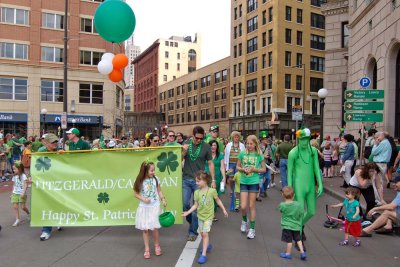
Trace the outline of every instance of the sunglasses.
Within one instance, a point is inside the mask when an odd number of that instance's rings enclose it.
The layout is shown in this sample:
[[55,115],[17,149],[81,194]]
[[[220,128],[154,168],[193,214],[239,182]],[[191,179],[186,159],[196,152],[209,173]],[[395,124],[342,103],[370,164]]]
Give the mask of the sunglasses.
[[194,136],[195,139],[200,141],[204,139],[204,137],[198,137]]
[[153,142],[159,142],[159,140],[158,139],[154,139]]
[[175,135],[168,135],[168,137],[175,137]]

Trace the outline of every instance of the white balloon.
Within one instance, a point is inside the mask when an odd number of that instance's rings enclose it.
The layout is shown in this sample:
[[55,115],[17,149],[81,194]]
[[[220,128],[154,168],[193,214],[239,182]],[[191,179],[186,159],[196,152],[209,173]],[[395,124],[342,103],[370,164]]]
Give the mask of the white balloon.
[[110,74],[113,70],[113,66],[112,61],[106,60],[101,60],[98,64],[97,66],[98,70],[101,74],[106,75]]
[[111,63],[115,55],[112,53],[104,53],[102,56],[101,60],[103,61],[104,60],[111,61]]

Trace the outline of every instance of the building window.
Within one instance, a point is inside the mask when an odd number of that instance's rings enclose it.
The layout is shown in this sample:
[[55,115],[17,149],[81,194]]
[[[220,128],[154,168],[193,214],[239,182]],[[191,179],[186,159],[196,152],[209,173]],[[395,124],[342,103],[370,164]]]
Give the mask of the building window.
[[285,29],[285,42],[289,44],[291,44],[291,36],[292,30],[290,29]]
[[131,96],[130,94],[126,94],[125,97],[125,111],[131,111]]
[[292,8],[290,6],[286,6],[286,7],[285,11],[286,10],[285,14],[286,14],[285,18],[287,21],[291,21],[292,19]]
[[247,43],[247,53],[250,53],[257,50],[258,47],[257,42],[257,37],[255,37],[253,38],[248,40]]
[[179,124],[180,122],[180,114],[176,114],[176,123]]
[[220,82],[221,82],[221,72],[216,72],[214,75],[214,84],[216,84]]
[[223,88],[221,91],[221,99],[223,100],[227,98],[226,88]]
[[263,32],[262,35],[262,45],[264,48],[267,44],[267,37],[266,32]]
[[238,11],[237,13],[238,10],[236,6],[234,9],[234,19],[236,20],[238,17]]
[[219,119],[220,108],[219,107],[215,107],[214,110],[214,119]]
[[262,76],[262,91],[266,90],[266,76]]
[[103,85],[101,84],[81,83],[79,86],[79,103],[98,104],[103,104]]
[[206,110],[204,109],[202,110],[201,111],[201,115],[200,120],[202,121],[206,120]]
[[198,80],[194,80],[193,82],[194,88],[192,89],[197,90],[198,88]]
[[180,71],[180,63],[177,63],[177,71]]
[[181,122],[184,123],[185,121],[184,113],[181,113]]
[[293,98],[291,97],[287,97],[287,104],[286,102],[287,107],[287,111],[288,113],[292,112],[293,100]]
[[288,51],[285,51],[285,66],[286,66],[290,67],[291,65],[291,59],[292,53]]
[[238,66],[238,76],[241,76],[242,74],[242,63],[239,63]]
[[169,52],[167,51],[165,51],[165,58],[169,58]]
[[178,85],[176,89],[177,93],[176,95],[179,96],[181,93],[181,87],[179,86]]
[[323,79],[321,78],[317,78],[311,77],[310,80],[310,92],[318,92],[319,89],[323,88]]
[[268,52],[268,66],[271,67],[272,67],[273,60],[272,53],[273,52]]
[[268,31],[268,44],[272,44],[273,40],[273,30],[271,29],[269,30]]
[[242,28],[242,24],[239,24],[238,29],[238,34],[240,38],[242,35],[242,31],[243,33]]
[[63,82],[61,82],[53,80],[42,80],[41,83],[41,101],[56,102],[63,102]]
[[248,13],[253,11],[257,9],[257,0],[247,0],[247,11]]
[[248,80],[247,83],[247,88],[246,93],[249,94],[256,93],[257,91],[257,79],[251,79],[253,80]]
[[297,45],[302,46],[303,44],[303,37],[302,39],[303,35],[303,32],[301,31],[297,31]]
[[242,56],[242,44],[241,42],[238,46],[238,56]]
[[0,77],[0,99],[13,100],[27,100],[28,90],[28,81],[27,79],[15,78],[8,78]]
[[349,40],[349,27],[348,22],[343,22],[342,25],[342,48],[348,48]]
[[271,111],[271,97],[264,97],[266,98],[262,98],[262,113],[270,113]]
[[321,7],[321,4],[322,0],[311,0],[311,5],[319,7]]
[[302,24],[303,22],[303,10],[301,9],[297,9],[297,23],[298,23]]
[[63,62],[63,50],[62,48],[50,47],[42,47],[41,50],[41,59],[42,61],[55,62]]
[[167,63],[165,63],[165,69],[168,70],[169,68],[169,64]]
[[302,76],[298,75],[296,75],[296,90],[302,90]]
[[322,15],[317,14],[313,13],[311,13],[311,27],[319,28],[321,29],[325,29],[325,17]]
[[174,115],[168,115],[168,124],[173,124],[174,122]]
[[187,87],[189,93],[190,92],[192,91],[192,82],[188,82],[190,83],[187,83]]
[[226,118],[227,116],[226,110],[226,106],[221,106],[221,118]]
[[226,69],[222,71],[222,81],[226,81],[227,79],[227,69]]
[[28,59],[28,45],[24,44],[10,43],[0,42],[0,56],[1,58],[20,59]]
[[6,23],[22,25],[29,25],[29,10],[11,8],[5,7],[1,7],[1,21],[2,23]]
[[271,90],[272,88],[272,74],[269,74],[268,77],[268,89]]
[[325,37],[312,34],[311,37],[311,48],[321,50],[325,50]]
[[269,18],[269,22],[272,22],[273,20],[273,9],[271,6],[268,10],[269,17],[267,18]]
[[311,55],[311,59],[310,68],[311,70],[324,72],[325,70],[325,59],[320,57],[312,56]]
[[191,112],[188,112],[187,115],[187,122],[191,122],[192,120],[191,116]]
[[64,16],[62,15],[50,13],[43,13],[42,16],[42,27],[53,29],[64,29]]
[[266,68],[267,64],[267,59],[266,54],[263,54],[262,57],[262,68]]
[[291,89],[291,74],[285,74],[285,89]]
[[247,61],[247,74],[252,73],[257,71],[257,58],[254,58]]
[[301,66],[302,68],[302,55],[301,53],[297,53],[296,56],[296,67],[300,68]]
[[177,58],[179,61],[180,57],[180,53],[177,53]]
[[163,75],[163,81],[166,82],[167,80],[167,75]]
[[198,103],[197,99],[197,95],[196,95],[194,96],[193,97],[193,105],[197,105]]
[[102,55],[102,53],[101,52],[85,51],[80,51],[80,64],[88,65],[97,66],[101,59]]
[[81,18],[81,32],[92,33],[97,33],[94,24],[94,19],[86,18]]
[[316,99],[312,99],[312,114],[316,114],[314,115],[318,114],[318,100]]
[[267,16],[266,11],[265,9],[262,13],[262,23],[264,26],[267,22]]
[[256,16],[252,18],[247,21],[247,33],[249,33],[258,29],[258,17]]

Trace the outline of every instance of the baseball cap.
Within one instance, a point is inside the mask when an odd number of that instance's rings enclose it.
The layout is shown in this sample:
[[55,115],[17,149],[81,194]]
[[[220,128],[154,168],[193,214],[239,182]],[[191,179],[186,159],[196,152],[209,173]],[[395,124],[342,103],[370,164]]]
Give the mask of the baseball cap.
[[49,134],[45,134],[41,137],[48,143],[53,143],[57,141],[58,143],[59,139],[56,135],[52,133],[47,133]]
[[70,134],[74,134],[78,136],[80,135],[80,131],[76,128],[72,128],[65,133]]
[[215,131],[215,130],[219,131],[219,125],[213,125],[215,126],[211,126],[210,129],[211,131]]
[[115,141],[111,140],[108,144],[109,149],[110,148],[114,148],[116,145]]

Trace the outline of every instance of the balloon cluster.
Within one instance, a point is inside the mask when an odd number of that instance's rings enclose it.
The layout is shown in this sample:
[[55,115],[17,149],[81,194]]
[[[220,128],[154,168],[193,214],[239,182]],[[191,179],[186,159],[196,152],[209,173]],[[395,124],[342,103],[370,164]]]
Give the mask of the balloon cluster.
[[123,78],[123,74],[122,70],[128,65],[129,61],[128,57],[124,54],[119,54],[115,55],[111,53],[105,53],[102,57],[100,62],[99,62],[97,67],[99,72],[104,75],[108,75],[109,79],[114,82],[118,82],[122,80]]

